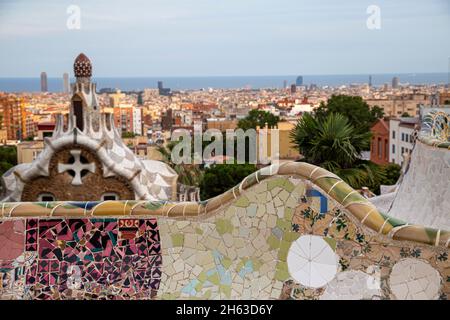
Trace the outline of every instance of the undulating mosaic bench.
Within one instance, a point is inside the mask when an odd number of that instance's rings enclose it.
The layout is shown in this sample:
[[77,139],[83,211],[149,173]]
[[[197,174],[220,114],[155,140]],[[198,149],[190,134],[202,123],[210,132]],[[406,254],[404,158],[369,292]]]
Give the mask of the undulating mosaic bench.
[[290,162],[261,169],[243,180],[239,185],[219,196],[204,202],[132,201],[21,203],[2,203],[0,229],[0,298],[7,299],[235,299],[443,299],[450,296],[450,264],[448,258],[450,232],[409,224],[379,212],[375,206],[335,175],[321,168],[306,163]]

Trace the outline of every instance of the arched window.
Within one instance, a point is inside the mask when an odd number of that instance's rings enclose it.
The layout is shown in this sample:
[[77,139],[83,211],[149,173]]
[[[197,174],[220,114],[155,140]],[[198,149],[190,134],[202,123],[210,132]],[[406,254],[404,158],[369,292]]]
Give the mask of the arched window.
[[56,201],[55,196],[53,194],[49,193],[42,193],[38,195],[38,202],[51,202]]
[[82,100],[77,96],[75,96],[72,101],[73,105],[73,112],[76,118],[76,127],[81,131],[83,131],[84,126],[83,115],[83,109]]
[[116,193],[110,192],[106,193],[104,193],[101,198],[101,201],[110,201],[119,200],[119,196]]

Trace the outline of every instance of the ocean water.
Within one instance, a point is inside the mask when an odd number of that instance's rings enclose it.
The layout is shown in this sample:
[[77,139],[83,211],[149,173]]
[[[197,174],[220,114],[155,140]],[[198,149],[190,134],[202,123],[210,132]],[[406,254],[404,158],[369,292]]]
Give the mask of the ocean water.
[[[157,88],[157,81],[163,81],[165,87],[175,90],[203,89],[212,88],[250,88],[254,89],[263,88],[282,88],[286,79],[288,85],[295,83],[296,75],[287,75],[285,76],[223,76],[201,77],[93,77],[98,89],[106,88],[121,89],[122,91],[141,90],[147,88]],[[448,84],[449,78],[447,73],[412,73],[410,74],[376,74],[372,75],[372,84],[376,86],[382,85],[385,83],[391,84],[392,78],[398,76],[401,84]],[[303,75],[303,81],[304,85],[315,84],[319,86],[337,86],[353,84],[361,84],[368,83],[369,75]],[[0,78],[0,91],[11,92],[36,92],[40,91],[40,77],[34,78]],[[63,85],[62,77],[60,78],[48,77],[48,90],[51,92],[61,92]]]

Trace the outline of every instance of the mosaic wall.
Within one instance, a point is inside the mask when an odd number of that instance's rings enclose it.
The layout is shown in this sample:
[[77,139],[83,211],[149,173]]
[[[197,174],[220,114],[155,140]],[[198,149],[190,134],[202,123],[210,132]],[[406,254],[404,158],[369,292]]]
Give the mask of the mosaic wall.
[[0,294],[2,298],[31,299],[97,299],[150,298],[156,296],[160,283],[162,262],[158,227],[155,219],[28,219],[25,224],[24,220],[5,221],[0,224],[0,245],[2,249],[0,256]]
[[315,184],[305,179],[275,176],[251,186],[236,197],[205,216],[179,217],[161,216],[156,218],[122,219],[99,218],[81,219],[5,219],[0,221],[0,298],[5,299],[197,299],[446,299],[450,297],[450,263],[447,246],[441,245],[434,246],[416,241],[399,241],[373,230],[360,222],[341,203],[346,201],[337,202]]
[[[158,295],[162,298],[263,299],[379,299],[447,299],[450,295],[450,265],[447,248],[430,246],[409,242],[394,241],[370,230],[351,218],[343,207],[327,197],[311,183],[297,179],[273,178],[250,189],[229,206],[219,216],[213,216],[201,222],[189,221],[178,221],[165,218],[159,218],[163,248],[164,265],[161,286]],[[289,255],[295,248],[294,243],[307,235],[313,235],[323,241],[333,254],[331,258],[325,256],[325,247],[319,247],[316,253],[312,252],[311,258],[320,258],[316,265],[304,265],[317,271],[295,272],[295,258],[301,259],[301,253],[290,261]],[[419,266],[410,272],[410,261],[420,262]],[[394,267],[401,270],[400,275],[391,275]],[[318,278],[320,287],[314,288],[313,278]],[[431,276],[427,272],[429,267],[432,271]],[[333,274],[333,259],[335,265]]]

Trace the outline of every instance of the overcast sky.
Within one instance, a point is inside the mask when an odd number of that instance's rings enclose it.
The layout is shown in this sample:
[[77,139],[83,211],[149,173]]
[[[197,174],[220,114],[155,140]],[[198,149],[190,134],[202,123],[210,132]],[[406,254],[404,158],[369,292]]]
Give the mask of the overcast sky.
[[[287,0],[56,0],[0,0],[0,77],[36,77],[44,70],[50,76],[60,76],[64,72],[72,72],[73,59],[81,51],[93,60],[95,76],[201,76],[224,75],[361,74],[426,72],[447,72],[450,54],[450,0],[329,0],[325,1]],[[368,5],[378,5],[381,10],[381,29],[370,30],[365,23],[369,16],[366,12]],[[78,5],[81,11],[81,26],[79,30],[68,29],[66,23],[70,15],[66,12],[69,5]]]

